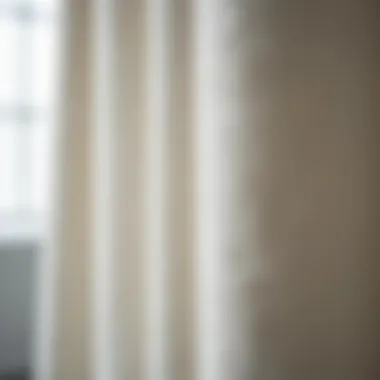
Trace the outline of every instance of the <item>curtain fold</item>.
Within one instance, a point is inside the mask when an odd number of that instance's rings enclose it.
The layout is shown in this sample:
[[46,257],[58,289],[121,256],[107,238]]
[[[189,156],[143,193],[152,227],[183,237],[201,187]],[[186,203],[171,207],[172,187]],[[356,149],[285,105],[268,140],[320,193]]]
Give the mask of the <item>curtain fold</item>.
[[377,20],[371,2],[254,0],[67,0],[64,58],[63,95],[58,148],[56,193],[52,221],[54,233],[45,252],[44,285],[36,349],[35,380],[218,380],[377,379],[378,300],[377,175],[378,112],[377,107],[378,71]]

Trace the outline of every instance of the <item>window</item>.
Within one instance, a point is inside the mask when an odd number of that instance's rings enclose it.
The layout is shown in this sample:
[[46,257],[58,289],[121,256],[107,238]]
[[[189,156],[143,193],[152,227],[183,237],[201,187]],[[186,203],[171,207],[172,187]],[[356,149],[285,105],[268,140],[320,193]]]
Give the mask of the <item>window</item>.
[[51,129],[53,122],[57,84],[58,39],[59,23],[59,0],[0,0],[0,234],[24,233],[32,231],[38,224],[46,210],[47,200]]

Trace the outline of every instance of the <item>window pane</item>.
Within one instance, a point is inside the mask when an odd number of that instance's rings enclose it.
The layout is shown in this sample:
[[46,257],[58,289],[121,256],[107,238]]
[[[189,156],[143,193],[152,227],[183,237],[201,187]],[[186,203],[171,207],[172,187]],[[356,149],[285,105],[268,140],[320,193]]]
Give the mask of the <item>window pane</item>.
[[33,104],[39,107],[51,107],[54,102],[57,78],[57,66],[58,52],[57,29],[56,20],[52,19],[45,19],[32,25],[32,41],[33,47],[31,51],[31,58],[32,66],[31,77],[32,89],[31,93]]
[[31,4],[50,5],[48,6],[53,5],[59,4],[63,1],[61,0],[0,0],[0,5],[5,5],[9,6],[26,4]]
[[52,0],[0,0],[0,212],[3,213],[6,209],[43,212],[47,204],[49,172],[50,138],[52,127],[50,120],[54,113],[55,99],[57,93],[59,50],[58,42],[60,24],[58,7],[62,1]]
[[0,105],[3,106],[12,104],[16,98],[18,89],[17,86],[17,71],[19,64],[18,56],[19,50],[19,26],[11,16],[10,18],[7,12],[0,12]]
[[49,186],[51,177],[50,173],[51,167],[50,167],[52,155],[51,150],[52,146],[51,137],[51,125],[47,122],[39,122],[30,127],[32,132],[31,137],[31,160],[30,158],[31,166],[31,208],[36,211],[40,212],[44,212],[47,206],[49,193]]
[[0,124],[0,210],[5,211],[14,211],[17,205],[17,192],[16,186],[17,176],[16,172],[17,160],[17,134],[18,130],[17,126]]

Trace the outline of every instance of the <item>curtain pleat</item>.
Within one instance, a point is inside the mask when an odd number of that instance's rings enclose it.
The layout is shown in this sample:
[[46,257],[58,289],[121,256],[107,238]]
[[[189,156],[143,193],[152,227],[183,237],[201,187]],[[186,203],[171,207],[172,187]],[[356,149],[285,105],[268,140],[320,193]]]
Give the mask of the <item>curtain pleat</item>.
[[46,253],[43,297],[36,357],[35,380],[230,380],[377,379],[378,298],[377,175],[378,112],[377,107],[378,71],[377,22],[372,2],[249,0],[68,0],[63,90],[52,237]]
[[89,90],[90,80],[88,73],[89,63],[89,30],[87,26],[90,18],[89,2],[84,1],[72,2],[64,19],[71,19],[64,29],[63,46],[63,66],[65,70],[62,79],[60,96],[63,104],[59,108],[60,121],[55,140],[55,153],[54,162],[57,172],[54,178],[54,211],[51,216],[51,236],[47,239],[42,266],[42,287],[38,326],[39,335],[36,340],[34,379],[87,379],[91,377],[88,349],[88,341],[91,336],[90,324],[90,292],[91,228],[90,167],[92,149],[91,145],[92,133],[89,120],[91,99]]

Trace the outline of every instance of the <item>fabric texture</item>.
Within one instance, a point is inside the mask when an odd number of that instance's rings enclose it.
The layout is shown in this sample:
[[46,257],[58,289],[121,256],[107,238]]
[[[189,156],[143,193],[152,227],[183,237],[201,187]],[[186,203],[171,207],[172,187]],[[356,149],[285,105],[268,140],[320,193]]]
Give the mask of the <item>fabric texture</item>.
[[370,1],[220,0],[99,1],[71,0],[68,6],[61,130],[59,136],[58,178],[50,256],[45,268],[46,291],[42,302],[36,380],[282,380],[377,379],[378,303],[377,169],[378,115],[378,42],[375,12]]

